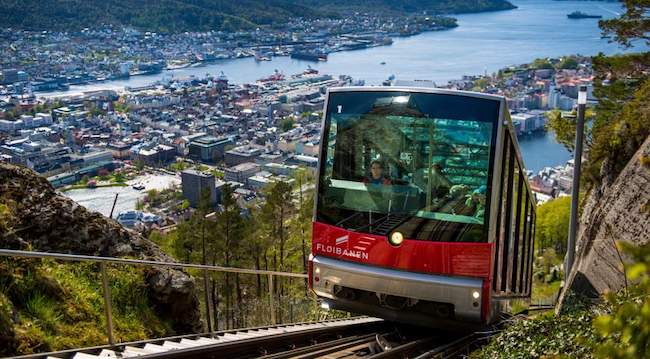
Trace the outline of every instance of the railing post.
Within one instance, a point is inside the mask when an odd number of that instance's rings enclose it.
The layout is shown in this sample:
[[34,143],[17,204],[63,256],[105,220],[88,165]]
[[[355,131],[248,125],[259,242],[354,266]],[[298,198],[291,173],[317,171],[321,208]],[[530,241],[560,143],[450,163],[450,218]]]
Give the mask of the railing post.
[[273,274],[268,273],[268,281],[269,299],[270,305],[269,305],[271,313],[271,324],[277,324],[276,317],[275,305],[274,296],[274,291]]
[[108,277],[106,268],[106,264],[104,261],[100,261],[100,266],[102,281],[104,304],[105,314],[107,326],[107,332],[108,340],[110,345],[115,345],[115,341],[113,333],[112,303],[111,301],[110,286],[109,288]]
[[[206,319],[207,329],[209,333],[212,333],[211,307],[210,300],[209,284],[208,275],[208,271],[206,268],[203,272],[204,286],[204,295],[206,314]],[[216,326],[219,324],[215,325]]]

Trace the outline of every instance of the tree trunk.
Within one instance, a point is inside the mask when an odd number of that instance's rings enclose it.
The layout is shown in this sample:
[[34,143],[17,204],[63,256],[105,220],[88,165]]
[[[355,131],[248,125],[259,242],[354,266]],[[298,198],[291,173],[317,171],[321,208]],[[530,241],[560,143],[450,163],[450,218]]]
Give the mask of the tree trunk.
[[[261,275],[257,273],[256,278],[256,294],[257,298],[261,298],[261,289],[262,285],[261,280]],[[259,250],[254,250],[254,252],[255,266],[256,270],[260,270],[260,261]]]
[[[299,214],[298,219],[301,232],[301,247],[303,266],[303,272],[307,274],[307,259],[305,239],[305,222],[306,220],[303,215],[304,211],[303,204],[302,176],[302,175],[299,178]],[[306,278],[304,281],[305,292],[308,293],[308,282]]]
[[242,308],[244,307],[243,305],[242,296],[242,292],[239,273],[236,273],[235,276],[236,285],[237,305],[237,323],[238,327],[242,327],[243,325]]

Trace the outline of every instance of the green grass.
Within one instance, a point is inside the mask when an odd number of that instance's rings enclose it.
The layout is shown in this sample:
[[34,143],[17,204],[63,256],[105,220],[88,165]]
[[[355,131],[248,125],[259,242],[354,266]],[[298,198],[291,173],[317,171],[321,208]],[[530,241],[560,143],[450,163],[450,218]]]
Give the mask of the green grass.
[[[0,260],[0,335],[8,329],[13,333],[14,343],[0,350],[0,354],[6,355],[27,354],[53,350],[99,345],[107,343],[106,326],[100,275],[97,265],[90,263],[66,263],[62,264],[51,261],[21,260]],[[156,337],[173,334],[170,325],[160,320],[156,315],[149,302],[143,275],[143,269],[126,266],[109,267],[108,273],[113,306],[114,334],[117,341],[128,341]],[[17,312],[18,321],[13,320],[12,312]]]
[[560,289],[561,281],[555,281],[550,283],[546,283],[539,281],[535,281],[532,288],[531,298],[531,302],[535,303],[539,302],[548,303],[557,295]]

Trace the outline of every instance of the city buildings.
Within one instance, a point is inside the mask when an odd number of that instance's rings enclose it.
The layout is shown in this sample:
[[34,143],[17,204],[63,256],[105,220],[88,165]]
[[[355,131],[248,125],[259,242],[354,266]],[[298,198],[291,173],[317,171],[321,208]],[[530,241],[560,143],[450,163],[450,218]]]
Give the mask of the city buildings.
[[183,197],[188,200],[191,206],[197,208],[205,192],[209,205],[213,206],[217,204],[220,197],[216,185],[215,176],[212,174],[190,169],[191,170],[186,170],[181,173],[182,189]]
[[219,138],[212,136],[205,136],[195,139],[189,143],[188,149],[190,158],[211,163],[216,162],[224,158],[225,151],[225,147],[232,144],[232,140],[228,138]]

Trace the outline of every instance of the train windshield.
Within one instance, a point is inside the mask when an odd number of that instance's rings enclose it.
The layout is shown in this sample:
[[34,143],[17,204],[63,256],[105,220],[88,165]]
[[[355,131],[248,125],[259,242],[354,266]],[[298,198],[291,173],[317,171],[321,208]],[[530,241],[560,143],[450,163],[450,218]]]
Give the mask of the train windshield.
[[363,91],[331,92],[326,111],[317,210],[317,221],[356,231],[382,235],[398,229],[406,238],[437,241],[487,242],[487,225],[491,183],[490,178],[500,101],[457,95],[407,92]]

